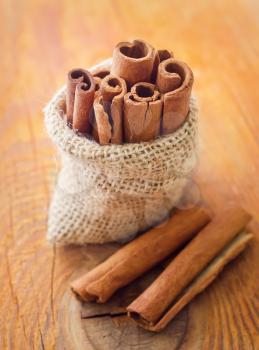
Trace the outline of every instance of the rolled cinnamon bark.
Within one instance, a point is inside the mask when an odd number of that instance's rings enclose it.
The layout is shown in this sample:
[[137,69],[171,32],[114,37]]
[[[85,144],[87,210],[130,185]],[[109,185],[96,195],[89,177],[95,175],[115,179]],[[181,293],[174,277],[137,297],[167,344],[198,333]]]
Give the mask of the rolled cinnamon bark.
[[71,285],[72,290],[84,301],[96,301],[102,303],[108,300],[116,290],[126,285],[153,267],[193,237],[202,228],[208,223],[210,219],[207,213],[201,208],[194,208],[187,210],[176,210],[167,222],[152,229],[137,238],[124,246],[104,262],[80,278],[74,281]]
[[107,68],[99,68],[93,72],[93,76],[94,78],[96,77],[101,79],[101,80],[106,77],[106,76],[110,74],[110,70]]
[[133,85],[138,82],[150,82],[156,53],[153,47],[147,43],[143,41],[139,40],[135,40],[131,43],[127,42],[122,42],[118,44],[115,48],[113,52],[113,57],[111,70],[111,74],[123,78],[126,82],[129,88]]
[[95,85],[95,91],[99,91],[102,79],[98,77],[94,77]]
[[110,74],[110,70],[107,68],[100,67],[102,68],[98,68],[92,72],[92,74],[94,78],[96,85],[95,91],[96,90],[97,92],[100,88],[101,83],[104,78],[108,75]]
[[74,104],[75,96],[76,85],[82,82],[85,82],[85,78],[87,74],[85,70],[80,68],[76,68],[68,72],[67,79],[66,101],[66,110],[67,120],[70,125],[72,125],[73,119]]
[[174,55],[172,51],[171,52],[166,49],[161,49],[157,50],[157,51],[159,59],[159,62],[161,62],[167,59],[175,57],[174,56]]
[[[91,133],[94,140],[99,143],[99,139],[97,127],[95,115],[95,113],[93,110],[93,115],[91,117]],[[94,76],[95,84],[95,92],[93,105],[93,109],[94,109],[95,102],[98,98],[100,96],[100,92],[101,78],[95,77]]]
[[101,145],[105,145],[110,143],[111,142],[112,132],[112,128],[108,113],[106,112],[105,112],[103,104],[103,99],[101,95],[99,95],[94,101],[94,111],[95,121],[96,125],[93,126],[93,135],[96,140],[98,137],[98,141]]
[[167,59],[172,58],[174,57],[173,52],[169,52],[169,51],[165,49],[160,49],[162,50],[157,50],[156,53],[153,67],[152,74],[151,82],[155,84],[156,83],[158,68],[159,64],[163,61]]
[[74,108],[73,117],[73,129],[74,129],[82,133],[90,133],[91,127],[91,122],[93,111],[93,104],[95,92],[95,82],[93,76],[89,72],[85,71],[86,75],[83,83],[77,84],[75,94]]
[[[95,90],[96,92],[95,97],[99,97],[98,93],[100,89],[101,83],[103,78],[110,74],[110,70],[107,68],[102,68],[104,67],[100,68],[99,68],[92,72],[95,82]],[[99,139],[95,115],[93,115],[92,122],[92,135],[95,141],[99,143]]]
[[189,111],[189,104],[192,86],[193,84],[193,73],[187,64],[173,58],[169,58],[159,64],[156,83],[160,92],[164,94],[164,105],[163,112],[162,133],[165,134],[170,134],[176,130],[184,123]]
[[162,103],[161,95],[154,85],[150,83],[143,83],[138,83],[133,86],[130,93],[127,93],[124,97],[124,135],[125,141],[133,143],[135,142],[150,141],[159,135],[160,130],[163,101]]
[[123,129],[122,125],[123,119],[123,96],[126,94],[127,90],[126,82],[122,78],[116,77],[112,75],[108,75],[101,81],[100,92],[100,97],[95,100],[94,106],[96,123],[99,141],[100,144],[106,144],[110,143],[115,144],[121,144],[123,140]]
[[110,74],[105,77],[102,81],[100,89],[101,89],[100,92],[103,98],[103,100],[109,104],[111,104],[112,101],[114,97],[118,96],[122,91],[124,94],[128,91],[127,90],[126,84],[124,79],[117,77],[114,76]]
[[182,307],[213,280],[227,262],[236,256],[245,246],[247,242],[251,239],[251,235],[246,233],[240,234],[252,217],[239,207],[229,207],[215,218],[179,253],[155,281],[136,299],[128,306],[129,315],[142,326],[151,330],[157,331],[163,328]]

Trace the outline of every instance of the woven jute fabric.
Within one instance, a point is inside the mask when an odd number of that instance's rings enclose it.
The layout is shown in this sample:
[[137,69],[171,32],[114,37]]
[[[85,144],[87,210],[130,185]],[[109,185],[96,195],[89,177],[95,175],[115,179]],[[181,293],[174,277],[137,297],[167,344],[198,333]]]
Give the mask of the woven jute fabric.
[[53,243],[70,244],[101,243],[115,241],[125,241],[131,239],[137,232],[145,230],[162,220],[178,202],[196,164],[198,147],[198,112],[195,98],[190,99],[190,111],[184,124],[173,134],[160,137],[153,141],[134,144],[112,145],[101,146],[93,140],[76,134],[67,124],[64,115],[66,87],[62,87],[52,99],[44,110],[46,128],[51,139],[57,147],[61,157],[61,167],[49,210],[47,239]]

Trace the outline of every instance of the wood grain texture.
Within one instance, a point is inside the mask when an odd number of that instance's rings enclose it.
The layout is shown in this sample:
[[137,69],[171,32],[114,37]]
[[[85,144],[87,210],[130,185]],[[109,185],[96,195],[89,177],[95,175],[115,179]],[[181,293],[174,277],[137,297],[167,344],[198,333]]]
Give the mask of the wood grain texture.
[[241,349],[248,350],[258,348],[259,322],[258,318],[259,302],[258,287],[259,225],[251,226],[256,237],[245,253],[226,268],[217,281],[182,311],[162,334],[153,335],[129,323],[122,311],[109,317],[114,305],[100,317],[88,317],[91,310],[82,305],[73,297],[68,289],[69,282],[113,251],[116,247],[73,247],[61,248],[51,247],[45,240],[47,210],[59,163],[53,146],[46,136],[41,110],[56,89],[65,83],[66,72],[73,67],[87,67],[111,55],[112,49],[118,41],[142,38],[157,47],[172,49],[176,57],[185,61],[193,68],[195,79],[194,88],[200,104],[202,151],[198,170],[195,175],[194,194],[201,193],[202,198],[216,212],[229,198],[238,201],[259,220],[259,118],[258,60],[259,52],[259,3],[255,0],[182,1],[178,0],[142,1],[131,0],[81,1],[1,0],[0,5],[0,67],[1,71],[0,86],[0,196],[1,200],[0,213],[0,349],[188,349]]

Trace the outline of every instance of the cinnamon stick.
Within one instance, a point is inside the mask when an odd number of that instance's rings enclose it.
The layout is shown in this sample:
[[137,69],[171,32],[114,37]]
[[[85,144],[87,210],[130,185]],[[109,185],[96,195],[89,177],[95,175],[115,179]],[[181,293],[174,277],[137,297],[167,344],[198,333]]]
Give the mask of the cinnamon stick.
[[98,91],[100,87],[102,80],[103,79],[108,75],[110,74],[110,69],[105,67],[98,67],[100,68],[96,68],[93,72],[92,70],[92,75],[94,78],[96,85],[96,91]]
[[[103,78],[110,74],[110,70],[107,68],[102,67],[94,70],[92,73],[93,76],[95,81],[95,90],[96,92],[95,97],[98,97],[98,93],[100,89],[101,83]],[[96,121],[95,115],[93,115],[92,122],[92,135],[95,141],[99,143],[99,139]]]
[[111,74],[123,78],[126,82],[129,88],[133,85],[138,82],[150,82],[156,53],[153,47],[147,43],[143,41],[139,40],[135,40],[131,43],[127,42],[122,42],[118,44],[115,48],[113,52],[113,57],[111,70]]
[[159,64],[156,83],[160,92],[164,94],[164,107],[163,111],[162,134],[170,134],[176,130],[184,123],[189,111],[189,104],[192,86],[193,84],[193,73],[187,64],[173,58],[169,58]]
[[110,74],[110,69],[107,67],[99,67],[92,71],[92,75],[94,78],[96,85],[96,91],[98,91],[100,87],[102,79],[106,77],[106,76]]
[[142,82],[143,83],[138,83],[133,86],[130,93],[127,93],[124,97],[124,133],[125,141],[133,143],[135,142],[148,141],[153,139],[159,135],[163,103],[159,92],[153,84]]
[[151,77],[152,75],[151,81],[152,83],[156,83],[158,68],[159,64],[163,61],[169,58],[173,58],[174,57],[173,52],[169,52],[168,50],[164,49],[159,49],[161,50],[157,50],[156,53],[153,68],[152,73]]
[[251,234],[241,233],[251,218],[242,208],[232,206],[225,209],[222,213],[217,216],[176,256],[168,266],[152,284],[136,299],[129,305],[127,309],[131,317],[142,326],[150,330],[157,331],[162,329],[182,307],[211,282],[221,270],[226,263],[236,256],[239,252],[243,250],[247,242],[252,238]]
[[123,97],[127,91],[126,83],[123,78],[116,77],[112,75],[108,75],[101,81],[100,92],[100,96],[96,99],[94,104],[95,116],[99,140],[100,144],[106,144],[110,143],[117,144],[121,144],[123,140],[123,129],[122,125],[123,119]]
[[95,121],[96,125],[93,126],[93,135],[96,140],[102,145],[105,145],[110,143],[111,142],[112,134],[112,127],[110,122],[108,113],[106,112],[105,112],[103,104],[103,99],[101,95],[99,95],[94,101],[94,109]]
[[110,74],[110,69],[106,68],[102,68],[104,67],[100,68],[99,68],[92,73],[94,78],[96,77],[101,79],[101,80],[106,77],[106,76]]
[[150,269],[192,238],[202,228],[208,223],[210,219],[207,213],[201,208],[193,208],[186,210],[176,210],[167,222],[150,230],[124,246],[105,261],[79,279],[75,280],[71,285],[73,291],[84,301],[96,301],[102,303],[108,300],[116,290],[126,285]]
[[93,106],[93,113],[91,117],[91,133],[94,140],[99,143],[99,139],[96,120],[94,109],[95,102],[100,95],[100,87],[102,79],[98,77],[94,77],[95,83],[95,92]]
[[95,91],[99,91],[102,79],[99,77],[95,77],[94,75],[95,87]]
[[73,128],[82,133],[90,133],[91,125],[91,121],[93,110],[93,104],[95,92],[95,82],[93,76],[89,72],[85,71],[85,78],[83,83],[77,84],[75,92],[74,110],[73,115]]
[[175,57],[174,56],[174,55],[172,51],[171,52],[166,49],[161,49],[157,50],[157,51],[159,59],[159,62],[161,62],[167,59]]
[[87,75],[85,70],[80,68],[76,68],[68,72],[67,79],[66,101],[66,110],[67,120],[70,125],[72,125],[73,121],[74,102],[75,98],[75,92],[77,84],[78,84],[85,81],[85,79],[86,75]]

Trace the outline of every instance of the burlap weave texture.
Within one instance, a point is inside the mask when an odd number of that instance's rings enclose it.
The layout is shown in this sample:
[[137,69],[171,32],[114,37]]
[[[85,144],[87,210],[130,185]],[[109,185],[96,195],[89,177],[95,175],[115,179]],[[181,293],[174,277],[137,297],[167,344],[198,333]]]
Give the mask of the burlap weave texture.
[[67,124],[64,118],[65,94],[64,86],[53,98],[44,110],[46,128],[51,139],[57,147],[61,157],[61,169],[59,174],[49,210],[47,239],[52,242],[65,244],[74,243],[78,244],[91,243],[99,243],[128,240],[137,232],[144,230],[163,219],[178,202],[196,164],[198,144],[198,114],[196,100],[192,97],[190,103],[190,111],[184,124],[173,134],[160,137],[153,141],[134,144],[112,145],[101,146],[94,141],[76,134]]

